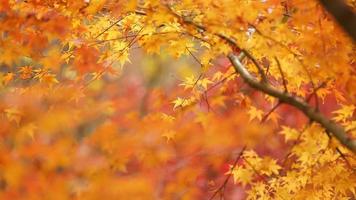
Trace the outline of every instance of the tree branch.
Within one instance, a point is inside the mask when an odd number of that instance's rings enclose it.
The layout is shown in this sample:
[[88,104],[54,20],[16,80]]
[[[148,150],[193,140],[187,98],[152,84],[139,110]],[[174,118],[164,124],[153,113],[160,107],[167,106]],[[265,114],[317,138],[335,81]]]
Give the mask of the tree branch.
[[[340,142],[342,144],[354,153],[356,153],[356,141],[349,138],[346,133],[344,128],[329,119],[317,110],[310,106],[307,102],[300,98],[292,96],[291,94],[283,92],[266,83],[258,81],[255,77],[254,78],[240,61],[247,56],[250,60],[252,55],[246,55],[243,48],[242,50],[234,39],[225,35],[221,33],[211,33],[225,41],[230,45],[235,48],[239,49],[242,52],[238,56],[233,53],[229,53],[228,57],[230,61],[234,67],[237,73],[241,75],[241,76],[248,85],[253,88],[274,97],[278,98],[281,103],[285,103],[292,106],[296,108],[305,114],[310,120],[318,123],[327,131],[333,134]],[[190,20],[188,20],[176,13],[171,7],[167,5],[167,9],[184,24],[193,26],[202,32],[206,32],[207,30],[204,26],[196,23]],[[135,12],[140,15],[145,15],[145,12],[139,13]],[[314,91],[315,93],[315,87],[313,87]],[[314,82],[311,80],[312,84]]]
[[242,50],[242,51],[252,62],[256,67],[261,77],[262,84],[263,83],[268,83],[268,80],[264,71],[255,58],[245,49]]
[[332,15],[338,23],[349,35],[353,40],[354,41],[356,41],[356,15],[350,7],[342,0],[320,0],[320,2],[328,12]]
[[231,53],[227,56],[235,69],[241,76],[245,82],[249,84],[253,88],[274,97],[278,98],[282,102],[290,105],[296,108],[304,113],[309,119],[318,123],[322,125],[325,129],[327,131],[331,133],[345,146],[353,152],[356,152],[356,141],[349,138],[348,137],[343,127],[335,123],[327,118],[318,111],[314,109],[306,102],[302,99],[295,97],[288,93],[283,92],[279,90],[268,84],[261,84],[255,77],[254,78],[240,61],[236,55]]

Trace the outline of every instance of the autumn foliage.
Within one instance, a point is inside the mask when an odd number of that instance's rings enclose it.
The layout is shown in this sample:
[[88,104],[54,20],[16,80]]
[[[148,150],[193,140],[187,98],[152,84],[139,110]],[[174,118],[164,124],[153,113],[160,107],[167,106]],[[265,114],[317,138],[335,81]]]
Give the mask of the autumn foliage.
[[[0,0],[0,200],[33,199],[63,200],[68,199],[132,199],[136,200],[163,199],[282,199],[343,199],[356,199],[356,67],[355,40],[317,0],[61,0]],[[355,1],[349,0],[347,7],[355,11]]]

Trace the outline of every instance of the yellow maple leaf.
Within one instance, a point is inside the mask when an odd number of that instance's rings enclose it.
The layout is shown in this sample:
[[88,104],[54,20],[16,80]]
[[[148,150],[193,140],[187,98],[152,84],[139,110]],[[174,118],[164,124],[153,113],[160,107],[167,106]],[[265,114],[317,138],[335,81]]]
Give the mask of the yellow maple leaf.
[[277,164],[276,160],[273,159],[269,157],[264,157],[258,169],[261,173],[266,174],[268,176],[272,175],[273,174],[278,174],[278,171],[282,168]]
[[4,111],[6,115],[6,117],[10,120],[8,121],[13,121],[17,123],[18,124],[19,124],[23,115],[23,113],[17,108],[14,107],[6,109]]
[[101,9],[104,5],[106,1],[102,0],[85,0],[90,4],[88,5],[90,6],[86,7],[85,12],[89,14],[94,14]]
[[29,136],[33,139],[34,139],[34,135],[35,131],[37,128],[37,126],[32,123],[30,123],[26,125],[21,128],[21,131],[25,134]]
[[176,134],[176,132],[172,130],[167,130],[169,131],[166,131],[162,134],[163,135],[161,136],[166,138],[166,141],[167,143],[171,141],[175,138]]
[[218,71],[215,73],[214,74],[212,80],[215,81],[221,81],[219,80],[223,79],[224,74],[222,72]]
[[174,105],[173,109],[175,109],[179,107],[182,107],[183,108],[193,103],[194,102],[194,98],[193,97],[189,99],[186,99],[178,97],[176,100],[172,101],[172,102]]
[[258,169],[261,164],[262,160],[254,150],[246,150],[245,152],[244,150],[243,157],[247,162],[253,166],[257,167]]
[[291,128],[290,128],[286,126],[282,126],[282,131],[279,132],[283,135],[284,135],[285,139],[286,142],[291,140],[295,140],[299,137],[300,133],[298,130]]
[[182,81],[184,82],[178,85],[184,86],[184,89],[194,88],[193,87],[197,81],[194,75],[193,75],[186,77],[184,81]]
[[[235,184],[239,182],[242,183],[243,186],[245,186],[251,182],[253,177],[254,172],[251,170],[238,166],[230,170],[227,174],[232,174],[233,178]],[[232,165],[230,165],[230,168],[232,168]]]
[[116,41],[118,42],[114,42],[112,45],[112,50],[115,51],[119,52],[122,51],[128,47],[128,44],[126,42],[122,41]]
[[6,85],[14,79],[15,75],[14,73],[10,72],[7,73],[7,74],[3,76],[3,81],[4,85]]
[[250,106],[248,112],[249,116],[249,120],[252,121],[254,119],[256,119],[261,120],[264,112],[262,110],[258,110],[256,107],[252,106]]
[[225,102],[227,98],[226,96],[218,96],[216,97],[211,100],[211,104],[214,106],[217,106],[226,107]]
[[212,83],[213,83],[213,82],[206,78],[199,80],[197,84],[201,87],[198,87],[204,89],[202,90],[207,90],[208,89],[208,85]]
[[184,103],[185,99],[179,97],[175,100],[171,102],[174,104],[174,107],[172,108],[176,109],[178,107],[182,106]]
[[355,106],[353,105],[343,105],[342,104],[341,109],[338,110],[333,112],[337,116],[333,117],[334,120],[339,121],[345,122],[348,118],[352,117],[353,113],[355,109]]
[[169,123],[173,123],[175,119],[176,118],[170,115],[168,115],[164,113],[161,114],[161,119]]

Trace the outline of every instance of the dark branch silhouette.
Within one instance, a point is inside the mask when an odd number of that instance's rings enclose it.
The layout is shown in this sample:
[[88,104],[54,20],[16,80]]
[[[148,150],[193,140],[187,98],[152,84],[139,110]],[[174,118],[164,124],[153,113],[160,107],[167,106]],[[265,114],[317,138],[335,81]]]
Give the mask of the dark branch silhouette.
[[356,15],[350,7],[342,0],[320,0],[321,3],[324,7],[335,19],[338,23],[348,34],[353,40],[355,43],[356,39]]

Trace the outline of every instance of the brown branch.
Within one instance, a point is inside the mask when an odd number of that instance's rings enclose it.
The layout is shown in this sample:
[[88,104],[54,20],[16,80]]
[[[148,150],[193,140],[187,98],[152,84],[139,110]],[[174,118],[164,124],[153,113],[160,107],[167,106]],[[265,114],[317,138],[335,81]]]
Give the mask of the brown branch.
[[342,0],[320,0],[320,2],[324,7],[335,19],[338,23],[349,35],[353,40],[354,41],[356,41],[356,15],[350,7]]
[[279,90],[268,84],[261,84],[255,77],[254,78],[240,61],[236,55],[231,52],[228,56],[230,61],[233,65],[235,69],[241,76],[244,80],[251,87],[267,94],[274,97],[278,98],[280,102],[282,102],[292,106],[303,112],[309,119],[318,123],[322,125],[325,130],[331,133],[345,146],[353,152],[356,152],[356,141],[349,138],[343,127],[337,124],[326,117],[318,111],[314,109],[306,102],[302,99],[295,97],[288,93],[285,93]]
[[[241,51],[240,55],[238,56],[233,53],[229,53],[228,57],[235,69],[241,76],[248,85],[253,88],[274,97],[278,98],[280,102],[285,103],[292,106],[296,108],[305,114],[310,120],[318,123],[327,131],[331,133],[346,147],[350,150],[355,153],[356,151],[356,141],[349,138],[344,128],[329,119],[317,110],[312,107],[305,101],[288,93],[285,93],[275,88],[269,84],[265,84],[260,82],[254,77],[253,77],[241,62],[239,58],[244,58],[242,57],[247,56],[239,46],[235,40],[223,34],[219,33],[214,33],[212,34],[224,40],[236,49],[240,49]],[[193,26],[202,32],[206,32],[207,29],[202,25],[196,23],[190,20],[188,20],[176,13],[171,7],[167,5],[167,9],[184,24],[188,24]],[[298,60],[304,68],[305,67],[299,58]],[[312,85],[314,86],[312,78],[311,79]],[[315,94],[316,87],[313,87]],[[312,77],[308,74],[310,79]],[[144,13],[138,13],[141,14],[146,14]],[[291,51],[288,47],[287,49]]]
[[243,49],[242,51],[246,56],[247,57],[249,58],[256,67],[261,77],[261,82],[264,83],[268,83],[268,80],[264,71],[257,61],[247,50]]
[[283,48],[293,55],[294,57],[299,63],[302,67],[309,79],[312,87],[314,91],[313,94],[314,97],[317,110],[319,109],[319,101],[315,91],[316,89],[313,78],[310,73],[307,67],[297,53],[291,50],[288,46],[272,37],[268,35],[266,35],[254,25],[250,23],[249,24],[250,26],[255,29],[257,34],[258,34],[262,37],[267,39],[275,43]]

